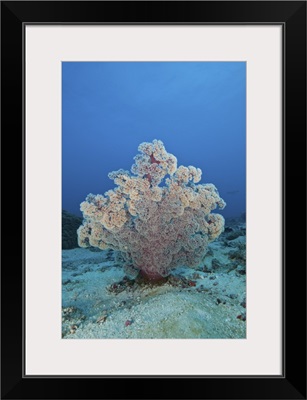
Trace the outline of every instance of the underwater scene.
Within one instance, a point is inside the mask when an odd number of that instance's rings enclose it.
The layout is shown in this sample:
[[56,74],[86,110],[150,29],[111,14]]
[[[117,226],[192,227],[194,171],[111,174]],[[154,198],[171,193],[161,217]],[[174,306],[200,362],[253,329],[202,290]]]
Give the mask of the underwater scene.
[[246,62],[62,62],[62,339],[245,339],[247,314],[246,267]]

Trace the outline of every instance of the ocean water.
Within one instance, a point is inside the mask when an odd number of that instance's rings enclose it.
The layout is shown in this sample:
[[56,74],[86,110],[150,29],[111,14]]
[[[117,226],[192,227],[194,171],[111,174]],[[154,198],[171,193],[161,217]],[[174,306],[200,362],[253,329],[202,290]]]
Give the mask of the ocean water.
[[[62,199],[63,221],[62,306],[62,337],[67,339],[86,338],[217,338],[246,338],[246,225],[245,219],[246,203],[246,64],[242,62],[62,62]],[[90,193],[102,195],[116,186],[108,174],[119,169],[130,170],[141,143],[162,140],[167,152],[176,156],[178,166],[193,166],[202,170],[201,180],[195,184],[213,184],[226,204],[225,208],[212,210],[212,214],[219,213],[225,220],[223,232],[206,246],[206,252],[196,265],[189,265],[188,258],[171,269],[164,280],[157,282],[143,280],[123,268],[124,261],[118,248],[103,249],[92,246],[85,248],[78,247],[76,230],[83,220],[80,205]]]

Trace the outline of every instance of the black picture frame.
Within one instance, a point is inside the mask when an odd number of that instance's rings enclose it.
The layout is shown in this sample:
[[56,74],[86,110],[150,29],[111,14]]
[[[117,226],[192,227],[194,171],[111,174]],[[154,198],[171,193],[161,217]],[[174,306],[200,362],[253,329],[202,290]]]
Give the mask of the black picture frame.
[[[1,333],[1,395],[3,399],[94,399],[99,398],[122,399],[176,399],[306,399],[306,168],[306,1],[195,1],[138,2],[122,1],[1,1],[1,67],[2,103],[1,107],[2,179],[1,214],[2,218],[1,275],[2,324]],[[283,314],[283,374],[279,376],[157,376],[151,377],[141,376],[127,377],[24,376],[24,296],[25,242],[25,186],[24,85],[23,76],[24,54],[23,32],[25,25],[30,23],[49,24],[187,24],[282,24],[284,41],[283,90],[283,190]]]

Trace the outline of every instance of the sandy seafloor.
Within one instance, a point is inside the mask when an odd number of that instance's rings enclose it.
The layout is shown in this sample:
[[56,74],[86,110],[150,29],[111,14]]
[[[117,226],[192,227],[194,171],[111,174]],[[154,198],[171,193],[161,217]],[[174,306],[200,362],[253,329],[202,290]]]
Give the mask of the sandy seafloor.
[[151,285],[138,280],[128,279],[122,266],[115,262],[114,250],[96,251],[92,249],[77,248],[62,251],[62,338],[69,339],[133,339],[155,339],[232,338],[237,339],[246,337],[246,292],[245,249],[246,239],[244,222],[237,222],[227,227],[218,240],[210,244],[204,262],[198,267],[193,269],[185,266],[175,269],[166,281],[158,285]]

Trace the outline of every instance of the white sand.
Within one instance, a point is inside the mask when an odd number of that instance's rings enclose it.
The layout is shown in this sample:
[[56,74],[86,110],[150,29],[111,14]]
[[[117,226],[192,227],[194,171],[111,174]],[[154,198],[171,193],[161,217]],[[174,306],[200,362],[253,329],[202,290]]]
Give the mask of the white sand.
[[113,251],[93,252],[88,249],[63,250],[62,320],[63,324],[63,337],[67,339],[96,338],[239,338],[246,338],[246,322],[236,317],[245,315],[246,311],[243,305],[246,294],[245,274],[241,275],[236,269],[229,270],[229,260],[228,256],[245,237],[241,236],[232,241],[231,247],[225,247],[221,241],[214,242],[210,246],[210,251],[203,264],[209,268],[213,258],[221,265],[210,273],[185,267],[179,268],[173,272],[176,276],[184,277],[192,282],[196,282],[194,286],[184,288],[173,286],[168,283],[155,287],[134,284],[117,294],[108,290],[111,284],[116,284],[124,278],[125,274],[121,266],[115,264]]

